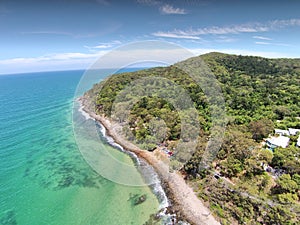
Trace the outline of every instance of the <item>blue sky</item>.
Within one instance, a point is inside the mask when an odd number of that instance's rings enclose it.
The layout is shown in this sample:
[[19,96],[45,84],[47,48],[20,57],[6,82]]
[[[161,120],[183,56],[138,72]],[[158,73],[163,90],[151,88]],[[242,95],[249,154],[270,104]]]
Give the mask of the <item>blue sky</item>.
[[299,43],[300,31],[300,1],[292,0],[279,1],[213,0],[172,0],[168,1],[152,0],[58,0],[47,1],[39,0],[0,0],[0,74],[50,70],[85,69],[99,57],[114,48],[137,41],[150,40],[161,40],[176,43],[190,50],[197,55],[212,51],[218,51],[246,55],[257,55],[269,57],[287,57],[300,58],[300,47]]

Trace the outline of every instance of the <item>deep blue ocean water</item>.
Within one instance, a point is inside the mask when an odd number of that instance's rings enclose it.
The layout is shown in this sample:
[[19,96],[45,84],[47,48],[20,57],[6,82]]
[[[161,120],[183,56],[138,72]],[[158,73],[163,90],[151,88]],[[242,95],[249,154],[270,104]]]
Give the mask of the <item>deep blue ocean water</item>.
[[[82,157],[77,147],[73,132],[72,109],[75,98],[74,93],[84,71],[65,71],[63,72],[49,72],[9,75],[0,75],[0,103],[1,107],[0,114],[0,224],[40,225],[47,224],[59,225],[80,224],[84,225],[91,224],[142,224],[148,220],[149,216],[158,210],[159,202],[149,187],[134,187],[119,185],[104,178],[95,173]],[[87,90],[96,82],[107,76],[112,71],[104,71],[87,81],[80,92]],[[136,194],[147,194],[147,201],[140,205],[135,206],[127,199]],[[115,149],[108,147],[121,160],[128,162],[131,158]],[[85,121],[84,117],[78,113],[75,123]]]

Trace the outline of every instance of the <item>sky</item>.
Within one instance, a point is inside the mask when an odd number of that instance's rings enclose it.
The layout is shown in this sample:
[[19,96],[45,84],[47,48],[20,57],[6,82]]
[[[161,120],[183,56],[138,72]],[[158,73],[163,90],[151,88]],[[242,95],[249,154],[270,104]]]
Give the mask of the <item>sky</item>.
[[165,41],[177,44],[197,55],[213,51],[246,55],[255,55],[272,58],[288,57],[295,58],[300,58],[300,1],[294,0],[287,0],[283,1],[273,0],[248,1],[243,0],[122,0],[25,0],[0,0],[0,74],[58,70],[86,69],[100,57],[117,47],[138,41],[155,40]]

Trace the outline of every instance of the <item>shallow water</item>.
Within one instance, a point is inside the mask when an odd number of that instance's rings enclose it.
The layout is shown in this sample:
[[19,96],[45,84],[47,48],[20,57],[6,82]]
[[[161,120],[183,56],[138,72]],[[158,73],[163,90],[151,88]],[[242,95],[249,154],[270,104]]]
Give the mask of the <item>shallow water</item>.
[[[159,205],[159,201],[148,186],[134,187],[116,184],[96,174],[82,157],[77,147],[73,132],[72,109],[75,89],[84,71],[66,71],[64,72],[51,72],[0,76],[0,158],[0,224],[21,224],[28,225],[53,224],[57,225],[80,224],[142,224],[148,220],[150,215],[157,212]],[[107,150],[124,163],[134,163],[130,156],[119,151],[104,142],[103,144]],[[129,197],[143,194],[147,195],[147,200],[139,205],[134,205]],[[108,72],[104,70],[101,76],[86,82],[86,89],[90,88],[92,83],[105,77]],[[75,124],[85,123],[86,119],[79,111],[74,120]],[[137,179],[143,179],[140,173],[136,171]]]

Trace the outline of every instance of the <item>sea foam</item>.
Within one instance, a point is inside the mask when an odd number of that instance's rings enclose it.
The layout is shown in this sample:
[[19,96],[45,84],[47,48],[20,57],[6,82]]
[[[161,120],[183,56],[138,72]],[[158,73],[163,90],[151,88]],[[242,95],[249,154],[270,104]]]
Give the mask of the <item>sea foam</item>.
[[78,110],[85,118],[86,120],[90,119],[95,120],[95,119],[91,117],[88,113],[83,110],[84,106],[83,108],[83,105],[80,104],[80,106]]

